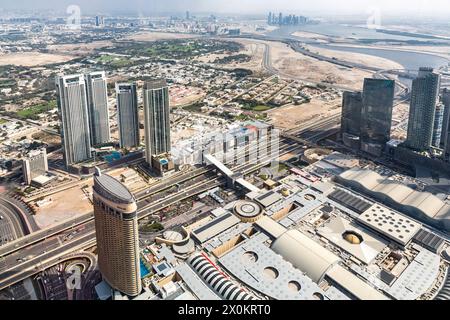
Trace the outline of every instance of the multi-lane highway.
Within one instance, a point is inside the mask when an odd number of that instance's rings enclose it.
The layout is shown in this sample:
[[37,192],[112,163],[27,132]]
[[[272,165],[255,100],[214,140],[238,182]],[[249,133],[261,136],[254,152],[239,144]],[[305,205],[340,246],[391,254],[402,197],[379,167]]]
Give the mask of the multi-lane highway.
[[29,234],[38,229],[38,228],[34,221],[30,216],[31,213],[26,206],[15,199],[5,195],[0,195],[0,246],[4,245],[24,236],[25,234]]
[[[95,232],[92,214],[89,214],[46,230],[41,230],[38,234],[29,236],[27,240],[23,239],[5,248],[1,248],[2,254],[0,258],[0,290],[8,287],[59,262],[64,256],[78,250],[85,249],[95,245]],[[175,204],[218,186],[225,184],[225,179],[212,173],[213,169],[209,166],[176,177],[172,180],[163,182],[160,187],[165,190],[177,184],[181,185],[177,192],[173,193],[168,192],[159,194],[157,185],[145,192],[138,195],[142,197],[138,202],[138,218],[142,219]],[[272,159],[268,157],[257,164],[248,164],[239,166],[233,169],[247,174],[269,163]],[[280,144],[280,155],[292,152],[299,151],[301,147],[283,140]]]

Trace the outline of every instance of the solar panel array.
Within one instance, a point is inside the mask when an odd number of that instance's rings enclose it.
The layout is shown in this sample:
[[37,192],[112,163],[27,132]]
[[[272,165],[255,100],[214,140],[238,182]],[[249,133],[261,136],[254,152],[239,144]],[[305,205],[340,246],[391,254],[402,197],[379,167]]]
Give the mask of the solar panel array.
[[370,203],[362,199],[343,190],[339,189],[337,189],[330,194],[329,193],[328,198],[336,202],[357,213],[360,214],[364,212],[371,207]]

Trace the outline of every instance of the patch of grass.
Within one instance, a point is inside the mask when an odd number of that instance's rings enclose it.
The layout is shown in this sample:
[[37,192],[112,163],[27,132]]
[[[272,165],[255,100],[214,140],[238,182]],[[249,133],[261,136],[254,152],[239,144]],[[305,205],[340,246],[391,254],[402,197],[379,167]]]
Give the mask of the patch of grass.
[[114,67],[123,67],[128,66],[131,62],[127,58],[123,57],[119,57],[108,55],[101,55],[97,60],[97,62],[103,64],[110,65]]
[[278,167],[278,172],[280,172],[289,170],[289,167],[286,165],[282,163],[280,163]]
[[0,118],[0,125],[7,123],[8,121],[4,119]]
[[164,226],[158,222],[152,222],[154,223],[150,223],[142,227],[141,230],[144,232],[158,232],[164,230]]
[[41,104],[37,105],[24,109],[21,110],[16,113],[17,117],[24,119],[36,120],[39,119],[39,114],[41,114],[57,107],[57,103],[56,100],[51,100],[53,101],[50,101],[46,104]]
[[15,80],[11,79],[0,79],[0,89],[5,88],[9,88],[14,86],[18,83]]
[[271,107],[266,105],[259,105],[252,108],[253,111],[261,112],[266,111],[271,109]]

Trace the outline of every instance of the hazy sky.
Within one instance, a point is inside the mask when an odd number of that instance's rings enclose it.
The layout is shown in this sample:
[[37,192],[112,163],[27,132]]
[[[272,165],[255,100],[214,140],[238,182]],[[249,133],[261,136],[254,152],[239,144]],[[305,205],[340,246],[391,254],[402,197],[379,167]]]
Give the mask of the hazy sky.
[[129,12],[148,14],[154,12],[165,12],[174,11],[183,12],[187,10],[195,12],[242,13],[266,13],[270,10],[296,13],[329,13],[343,14],[356,13],[363,14],[374,7],[379,8],[384,14],[427,15],[441,15],[448,14],[450,19],[450,0],[0,0],[0,9],[53,9],[64,12],[69,4],[76,4],[80,6],[82,12],[89,13],[118,11],[123,9]]

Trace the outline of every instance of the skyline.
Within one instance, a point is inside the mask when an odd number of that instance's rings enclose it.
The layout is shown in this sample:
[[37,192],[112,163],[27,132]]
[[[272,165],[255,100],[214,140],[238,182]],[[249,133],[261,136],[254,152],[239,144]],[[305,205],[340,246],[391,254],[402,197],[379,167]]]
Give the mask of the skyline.
[[188,10],[192,12],[212,12],[224,14],[264,14],[270,11],[276,12],[281,11],[299,14],[327,14],[340,15],[351,14],[366,15],[375,9],[379,9],[386,16],[398,15],[419,16],[426,16],[432,14],[436,16],[442,16],[450,13],[450,7],[447,0],[415,0],[411,1],[401,0],[397,1],[379,0],[345,0],[347,5],[336,7],[331,0],[318,0],[313,3],[301,0],[294,1],[280,0],[276,4],[269,0],[220,0],[212,2],[205,0],[189,0],[185,1],[177,0],[132,0],[128,2],[127,8],[134,8],[124,10],[122,3],[116,0],[109,1],[103,0],[93,2],[85,0],[64,0],[60,1],[52,0],[41,1],[37,4],[30,0],[23,0],[18,3],[4,0],[0,0],[0,11],[17,10],[48,10],[60,12],[64,12],[69,5],[78,5],[85,14],[126,12],[128,14],[134,12],[139,15],[148,15],[154,13],[163,13],[172,12],[180,13]]
[[[131,0],[127,1],[43,0],[37,4],[24,0],[14,3],[0,0],[0,300],[149,301],[146,314],[163,311],[163,317],[178,316],[243,316],[276,314],[275,301],[319,300],[450,300],[450,27],[447,0],[423,1],[350,0],[337,4],[329,0],[303,1],[233,0]],[[254,300],[240,309],[239,301]],[[207,305],[213,300],[225,309]]]

